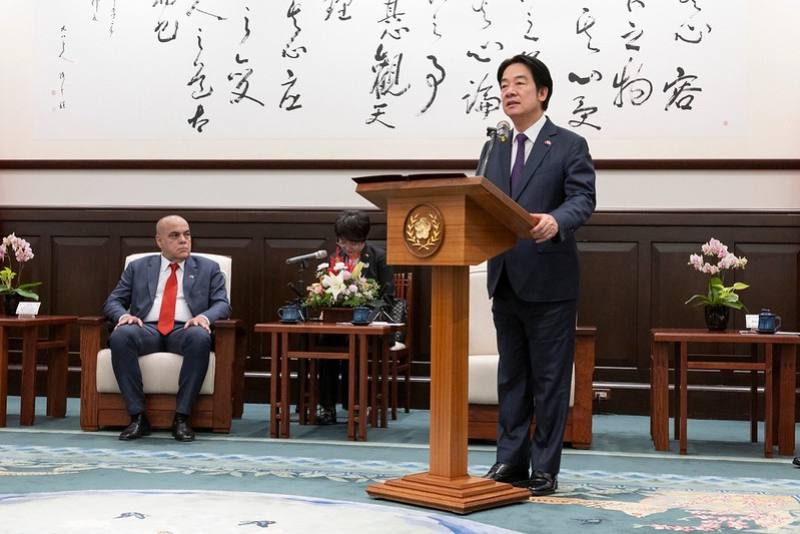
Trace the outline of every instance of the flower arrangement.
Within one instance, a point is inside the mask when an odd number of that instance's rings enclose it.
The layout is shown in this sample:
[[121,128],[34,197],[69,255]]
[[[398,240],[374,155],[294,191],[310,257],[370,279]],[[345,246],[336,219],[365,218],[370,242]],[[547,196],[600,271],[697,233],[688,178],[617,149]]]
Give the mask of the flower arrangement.
[[[37,286],[41,285],[41,282],[36,282],[20,283],[24,264],[33,258],[34,256],[30,243],[12,233],[2,239],[2,244],[0,244],[0,262],[8,263],[0,272],[0,295],[18,295],[21,297],[39,300],[38,294],[30,290]],[[12,267],[15,260],[17,264],[17,271],[15,272]],[[13,283],[16,278],[16,285]]]
[[308,294],[305,300],[305,305],[310,308],[343,307],[352,307],[363,306],[371,303],[379,297],[379,285],[376,280],[367,278],[361,275],[365,264],[359,261],[351,269],[346,262],[337,262],[332,266],[327,263],[318,264],[316,276],[318,280],[307,287]]
[[694,254],[690,255],[688,264],[698,271],[711,276],[708,282],[708,291],[706,295],[696,294],[687,300],[685,304],[692,304],[696,306],[724,307],[733,308],[737,310],[746,309],[736,292],[749,288],[747,284],[737,282],[730,286],[725,286],[723,278],[724,270],[744,269],[748,261],[746,257],[738,257],[728,251],[728,247],[715,238],[711,238],[708,242],[701,246],[702,254]]

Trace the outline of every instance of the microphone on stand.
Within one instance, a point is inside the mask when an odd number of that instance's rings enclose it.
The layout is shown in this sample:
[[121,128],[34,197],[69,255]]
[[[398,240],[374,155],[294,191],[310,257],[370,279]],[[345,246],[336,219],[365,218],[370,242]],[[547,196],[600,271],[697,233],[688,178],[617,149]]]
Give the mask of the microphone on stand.
[[328,254],[326,250],[319,250],[312,253],[291,257],[285,260],[285,264],[289,265],[316,259],[322,259],[326,258]]
[[497,140],[504,143],[508,141],[510,134],[510,126],[508,122],[502,119],[495,128],[487,127],[487,135],[490,138],[487,149],[479,163],[476,173],[477,176],[484,176],[487,165]]

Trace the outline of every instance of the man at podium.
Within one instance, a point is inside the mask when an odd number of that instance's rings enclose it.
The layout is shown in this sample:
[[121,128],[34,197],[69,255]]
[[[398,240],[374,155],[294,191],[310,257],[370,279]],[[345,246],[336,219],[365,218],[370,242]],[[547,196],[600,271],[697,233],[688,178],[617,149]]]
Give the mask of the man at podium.
[[[513,248],[491,259],[488,266],[488,291],[493,300],[493,313],[499,349],[498,387],[499,407],[496,462],[487,474],[487,478],[528,488],[535,497],[556,492],[571,386],[579,275],[578,254],[574,233],[591,215],[596,205],[594,168],[585,138],[552,123],[545,115],[553,90],[552,78],[546,65],[534,57],[518,55],[503,61],[497,72],[504,112],[513,123],[513,131],[484,146],[481,161],[485,160],[485,176],[531,214],[534,224],[530,239],[519,240]],[[535,414],[536,426],[533,438],[529,438],[530,422]]]

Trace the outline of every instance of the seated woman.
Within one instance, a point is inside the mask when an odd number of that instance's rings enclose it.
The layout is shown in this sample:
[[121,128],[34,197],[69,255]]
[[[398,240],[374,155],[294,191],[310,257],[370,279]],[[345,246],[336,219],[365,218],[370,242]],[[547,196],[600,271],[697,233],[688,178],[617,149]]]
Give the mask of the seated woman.
[[[370,220],[366,213],[356,210],[345,210],[337,217],[334,227],[337,243],[336,249],[329,256],[331,265],[341,262],[346,264],[351,271],[360,260],[364,265],[362,273],[366,278],[376,279],[380,287],[380,296],[384,303],[389,303],[394,293],[392,270],[386,264],[385,250],[366,243],[370,228]],[[336,420],[336,396],[339,375],[342,375],[343,392],[347,392],[347,362],[334,360],[321,360],[319,369],[320,409],[317,420],[319,424],[334,424]],[[347,398],[342,398],[341,402],[343,407],[347,407]]]

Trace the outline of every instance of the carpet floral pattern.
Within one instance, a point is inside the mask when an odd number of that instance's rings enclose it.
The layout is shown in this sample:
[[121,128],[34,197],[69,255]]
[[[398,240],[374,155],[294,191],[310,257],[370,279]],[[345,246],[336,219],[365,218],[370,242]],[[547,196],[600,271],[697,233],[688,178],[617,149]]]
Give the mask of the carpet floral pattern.
[[[530,506],[539,506],[554,512],[565,507],[597,515],[599,522],[612,520],[622,514],[630,527],[672,532],[746,531],[751,532],[800,532],[800,480],[723,477],[588,470],[561,470],[559,491],[555,496],[530,499]],[[301,457],[120,449],[0,445],[0,481],[7,477],[55,477],[80,474],[109,472],[187,476],[201,475],[204,479],[222,477],[226,479],[267,477],[265,481],[283,479],[324,480],[360,486],[426,470],[424,463]],[[470,466],[471,473],[481,473],[489,469],[487,465]]]

